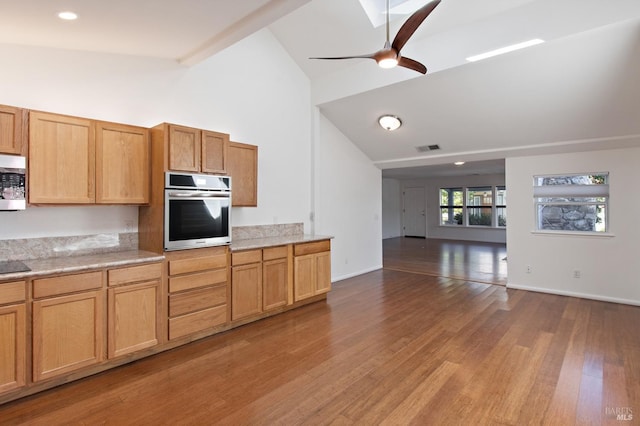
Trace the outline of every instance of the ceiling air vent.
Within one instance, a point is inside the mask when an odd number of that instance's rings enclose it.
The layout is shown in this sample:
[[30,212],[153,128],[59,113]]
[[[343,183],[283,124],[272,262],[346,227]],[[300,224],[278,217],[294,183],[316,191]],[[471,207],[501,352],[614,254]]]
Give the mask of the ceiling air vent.
[[435,144],[437,145],[427,145],[415,147],[418,152],[426,152],[440,149],[439,145]]

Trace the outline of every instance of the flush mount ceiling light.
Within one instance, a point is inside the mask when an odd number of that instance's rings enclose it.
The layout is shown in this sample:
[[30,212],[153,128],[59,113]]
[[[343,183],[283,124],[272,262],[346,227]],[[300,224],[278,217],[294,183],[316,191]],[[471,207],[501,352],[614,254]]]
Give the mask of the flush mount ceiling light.
[[463,161],[458,161],[453,163],[455,164],[453,165],[457,166],[461,166],[465,164],[465,162]]
[[60,19],[67,20],[76,20],[78,17],[79,16],[75,13],[71,11],[65,11],[58,13],[58,15],[57,15]]
[[474,62],[507,53],[517,50],[525,48],[544,43],[544,40],[538,39],[533,39],[524,42],[504,47],[480,54],[476,55],[466,58],[466,60],[470,62]]
[[391,131],[398,129],[402,125],[402,121],[397,116],[391,115],[382,115],[378,120],[380,126],[386,130]]

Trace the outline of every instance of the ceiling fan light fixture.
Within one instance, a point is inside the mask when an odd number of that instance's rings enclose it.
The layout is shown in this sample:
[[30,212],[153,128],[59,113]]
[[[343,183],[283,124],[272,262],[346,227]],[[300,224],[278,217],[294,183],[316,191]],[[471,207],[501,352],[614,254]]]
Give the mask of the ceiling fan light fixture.
[[378,64],[381,68],[388,69],[396,67],[398,64],[398,60],[395,58],[388,58],[384,59],[381,59],[378,63]]
[[78,16],[75,12],[69,11],[63,11],[57,14],[60,19],[70,21],[75,20],[79,17]]
[[386,115],[381,116],[378,120],[379,124],[382,128],[388,131],[393,131],[401,127],[402,123],[399,117],[392,115]]

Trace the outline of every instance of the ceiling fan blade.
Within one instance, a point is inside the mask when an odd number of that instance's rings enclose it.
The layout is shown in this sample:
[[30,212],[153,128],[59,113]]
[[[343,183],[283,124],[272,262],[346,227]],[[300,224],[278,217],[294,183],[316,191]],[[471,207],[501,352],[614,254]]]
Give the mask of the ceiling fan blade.
[[405,57],[400,57],[398,64],[398,66],[400,66],[419,72],[423,74],[426,74],[427,70],[427,68],[421,63],[409,58]]
[[398,32],[391,46],[399,52],[413,34],[430,13],[437,7],[441,0],[433,0],[415,12],[407,19]]
[[364,55],[356,55],[352,56],[336,57],[310,57],[309,59],[333,60],[351,59],[362,58],[371,59],[375,59],[375,54],[368,54]]

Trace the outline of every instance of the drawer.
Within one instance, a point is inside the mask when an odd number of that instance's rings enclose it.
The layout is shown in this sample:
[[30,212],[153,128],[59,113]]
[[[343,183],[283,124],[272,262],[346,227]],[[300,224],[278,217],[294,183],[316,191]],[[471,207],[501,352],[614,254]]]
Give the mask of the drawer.
[[71,275],[67,275],[48,278],[37,279],[33,280],[33,298],[41,298],[94,289],[98,289],[102,287],[102,271]]
[[16,282],[8,282],[0,284],[0,305],[25,301],[26,297],[26,281],[18,281]]
[[152,263],[154,264],[149,264],[110,270],[108,272],[108,285],[111,286],[158,279],[162,276],[162,263]]
[[324,240],[320,241],[307,243],[297,244],[294,247],[294,255],[299,256],[309,254],[322,252],[326,251],[330,251],[330,240]]
[[240,252],[236,252],[232,253],[232,266],[236,266],[241,265],[262,262],[262,252],[261,248],[256,250],[249,250]]
[[263,248],[263,260],[266,261],[275,259],[286,258],[288,255],[288,246],[281,246],[277,247]]
[[168,261],[169,269],[169,275],[177,275],[186,273],[206,271],[212,269],[225,268],[227,265],[227,258],[226,253],[222,255],[205,256],[171,260]]
[[196,332],[205,330],[225,323],[227,315],[227,306],[225,305],[220,306],[169,319],[169,340],[188,335]]
[[172,295],[169,296],[169,316],[173,317],[220,305],[226,304],[227,300],[227,285],[199,289]]
[[169,292],[171,293],[219,284],[226,283],[227,281],[227,268],[224,269],[216,270],[174,277],[169,277]]

